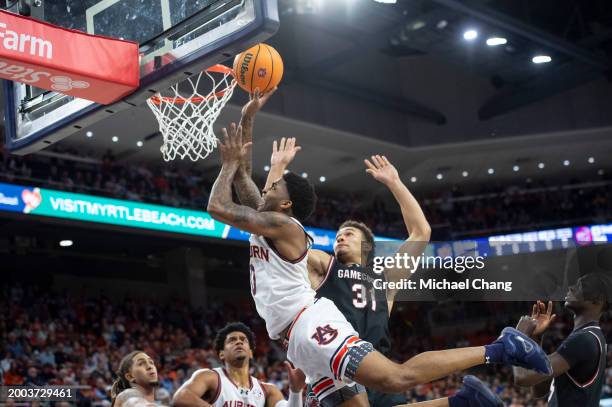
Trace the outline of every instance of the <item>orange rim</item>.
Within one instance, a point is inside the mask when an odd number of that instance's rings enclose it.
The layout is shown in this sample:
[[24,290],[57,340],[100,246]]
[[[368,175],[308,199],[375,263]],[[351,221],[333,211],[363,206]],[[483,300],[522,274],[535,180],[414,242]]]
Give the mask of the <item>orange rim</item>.
[[[226,88],[214,93],[208,95],[204,97],[194,97],[190,98],[174,97],[158,96],[154,96],[150,98],[151,102],[157,105],[161,104],[162,102],[178,104],[183,104],[188,102],[195,103],[200,103],[207,100],[214,98],[219,98],[223,96],[227,91],[230,87],[226,87]],[[223,65],[218,64],[210,67],[205,70],[207,72],[214,73],[218,73],[226,75],[228,74],[234,77],[234,73],[233,69]]]

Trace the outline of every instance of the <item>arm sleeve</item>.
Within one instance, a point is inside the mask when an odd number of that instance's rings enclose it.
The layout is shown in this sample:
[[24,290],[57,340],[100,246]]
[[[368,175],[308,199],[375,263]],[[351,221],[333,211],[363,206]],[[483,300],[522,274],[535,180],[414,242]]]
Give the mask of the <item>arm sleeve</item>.
[[302,407],[302,392],[295,393],[291,391],[290,392],[288,400],[281,400],[276,403],[275,407]]
[[573,368],[581,362],[592,360],[597,360],[599,349],[595,339],[592,334],[585,331],[577,335],[573,335],[565,340],[556,351],[568,362],[570,368]]

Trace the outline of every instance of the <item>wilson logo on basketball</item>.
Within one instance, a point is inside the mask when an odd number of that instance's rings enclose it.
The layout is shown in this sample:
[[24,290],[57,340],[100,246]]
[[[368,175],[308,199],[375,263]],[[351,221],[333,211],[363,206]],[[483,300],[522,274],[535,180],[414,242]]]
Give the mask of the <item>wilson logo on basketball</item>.
[[245,75],[249,68],[249,64],[252,58],[253,58],[253,54],[249,53],[246,53],[244,57],[243,61],[240,68],[240,73],[239,78],[241,83],[246,83],[246,79]]
[[333,328],[328,324],[322,327],[317,327],[315,333],[310,337],[313,339],[320,345],[325,345],[331,343],[338,335],[338,330]]

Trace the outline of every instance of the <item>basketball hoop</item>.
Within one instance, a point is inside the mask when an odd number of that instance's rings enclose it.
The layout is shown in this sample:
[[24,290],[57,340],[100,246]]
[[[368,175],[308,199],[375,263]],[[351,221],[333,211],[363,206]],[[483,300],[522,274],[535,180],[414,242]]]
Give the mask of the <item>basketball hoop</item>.
[[[173,86],[168,90],[174,96],[163,96],[159,93],[147,100],[148,105],[156,116],[163,139],[160,150],[165,161],[174,160],[177,156],[183,159],[187,157],[193,161],[206,158],[214,149],[217,145],[217,139],[213,130],[214,123],[225,105],[232,95],[236,82],[232,69],[222,65],[215,65],[207,69],[179,84]],[[205,94],[200,93],[199,87],[211,89],[209,93]],[[178,88],[187,86],[191,88],[185,92]],[[205,82],[210,82],[213,86],[206,86]],[[189,97],[183,96],[190,93]]]

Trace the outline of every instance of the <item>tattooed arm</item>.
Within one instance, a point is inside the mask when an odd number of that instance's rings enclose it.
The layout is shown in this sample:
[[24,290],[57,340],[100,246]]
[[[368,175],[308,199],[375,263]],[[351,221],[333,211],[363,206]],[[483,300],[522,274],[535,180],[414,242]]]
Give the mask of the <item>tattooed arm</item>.
[[243,142],[247,144],[251,143],[246,149],[246,153],[242,159],[240,165],[233,182],[240,202],[244,205],[257,209],[262,202],[262,198],[259,190],[252,179],[252,141],[254,119],[256,114],[265,104],[270,97],[276,90],[276,88],[262,96],[257,88],[251,96],[249,102],[243,107],[240,125],[242,129]]
[[[241,123],[242,133],[249,136],[243,139],[246,146],[245,149],[245,157],[247,157],[240,162],[233,180],[233,184],[237,194],[240,203],[253,209],[257,209],[263,201],[261,194],[256,184],[252,179],[252,124],[252,119],[243,117]],[[230,125],[230,131],[236,131],[232,127],[234,124]],[[246,127],[242,127],[242,123],[246,123]]]
[[220,173],[213,186],[207,209],[211,216],[217,220],[253,234],[267,237],[273,240],[282,238],[283,242],[277,247],[280,251],[282,247],[288,250],[287,255],[298,258],[305,244],[304,233],[301,227],[294,222],[286,215],[280,212],[259,212],[247,206],[235,204],[232,199],[231,186],[239,167],[241,158],[246,154],[246,148],[250,143],[242,144],[241,127],[231,126],[229,136],[226,129],[222,130],[224,134],[224,140],[220,145],[223,163]]

